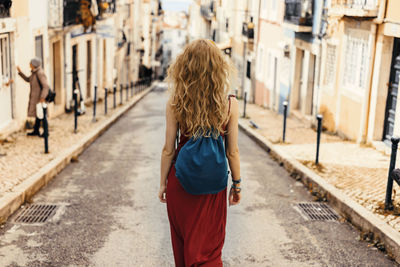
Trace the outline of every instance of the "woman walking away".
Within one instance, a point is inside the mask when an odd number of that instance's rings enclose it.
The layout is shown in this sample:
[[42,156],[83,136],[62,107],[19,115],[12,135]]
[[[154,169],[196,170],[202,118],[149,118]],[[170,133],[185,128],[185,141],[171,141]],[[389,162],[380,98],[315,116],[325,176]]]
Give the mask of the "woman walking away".
[[41,66],[41,59],[37,58],[33,58],[30,62],[31,74],[30,76],[26,76],[17,65],[17,70],[22,79],[30,83],[30,91],[28,111],[28,117],[36,117],[34,128],[32,132],[28,133],[29,136],[41,136],[39,130],[41,122],[41,119],[37,117],[37,113],[36,108],[38,103],[44,103],[49,91],[49,87],[46,76]]
[[[161,160],[161,177],[159,195],[160,202],[167,203],[167,208],[170,225],[172,244],[176,267],[209,266],[222,266],[221,251],[224,243],[227,207],[227,186],[228,174],[227,157],[232,175],[232,186],[229,191],[229,205],[237,205],[241,200],[239,151],[237,143],[238,133],[238,102],[234,96],[228,96],[233,69],[217,46],[210,40],[200,39],[189,44],[169,69],[168,76],[172,92],[166,108],[166,138]],[[175,151],[175,143],[177,135],[179,131],[179,145]]]

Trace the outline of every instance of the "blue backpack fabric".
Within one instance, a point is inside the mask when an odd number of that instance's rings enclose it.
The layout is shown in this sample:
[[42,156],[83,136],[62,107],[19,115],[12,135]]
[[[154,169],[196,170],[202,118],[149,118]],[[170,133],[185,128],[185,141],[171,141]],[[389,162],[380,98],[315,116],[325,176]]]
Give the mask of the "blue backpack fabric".
[[227,187],[228,171],[227,161],[225,151],[223,137],[220,135],[216,140],[212,136],[208,137],[203,136],[196,138],[191,138],[183,145],[178,154],[175,164],[176,176],[185,190],[187,192],[194,195],[211,194],[215,194],[221,191]]

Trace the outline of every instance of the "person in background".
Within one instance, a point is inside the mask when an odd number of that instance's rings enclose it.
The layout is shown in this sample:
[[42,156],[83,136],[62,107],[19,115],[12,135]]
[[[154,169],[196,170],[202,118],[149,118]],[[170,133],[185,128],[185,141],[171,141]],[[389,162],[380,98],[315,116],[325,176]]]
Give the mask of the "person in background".
[[28,110],[28,117],[36,117],[33,131],[28,133],[29,136],[42,136],[39,131],[41,123],[41,119],[38,118],[36,108],[38,103],[44,103],[49,91],[49,85],[45,74],[41,66],[41,59],[35,57],[30,61],[31,75],[27,76],[23,73],[19,66],[17,66],[17,70],[22,79],[30,83],[30,92]]

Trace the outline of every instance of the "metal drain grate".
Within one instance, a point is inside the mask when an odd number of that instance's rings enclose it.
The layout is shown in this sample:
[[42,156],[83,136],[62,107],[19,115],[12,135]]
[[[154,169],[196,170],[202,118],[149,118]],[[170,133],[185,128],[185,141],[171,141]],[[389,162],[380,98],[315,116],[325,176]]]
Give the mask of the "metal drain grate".
[[26,208],[18,215],[14,221],[14,222],[19,223],[35,224],[36,223],[43,223],[45,222],[54,215],[57,208],[57,205],[44,204],[34,204]]
[[319,203],[311,202],[309,203],[299,203],[294,206],[296,210],[297,210],[301,213],[304,218],[308,220],[325,221],[335,221],[339,219],[339,217],[336,212],[329,207],[329,206],[324,203]]

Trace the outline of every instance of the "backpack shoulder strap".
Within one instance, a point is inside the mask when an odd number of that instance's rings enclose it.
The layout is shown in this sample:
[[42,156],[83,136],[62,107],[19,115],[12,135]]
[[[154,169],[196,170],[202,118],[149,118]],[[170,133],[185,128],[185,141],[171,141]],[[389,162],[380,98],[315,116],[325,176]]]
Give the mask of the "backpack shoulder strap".
[[230,114],[231,102],[231,97],[235,97],[236,99],[236,96],[234,95],[229,95],[228,97],[229,103],[228,112],[228,116]]
[[42,85],[38,76],[37,72],[36,71],[35,76],[39,84],[41,91],[43,89]]
[[229,95],[228,98],[229,103],[228,110],[228,120],[224,126],[224,130],[226,130],[229,119],[230,112],[231,106],[231,97],[237,97],[234,95]]

